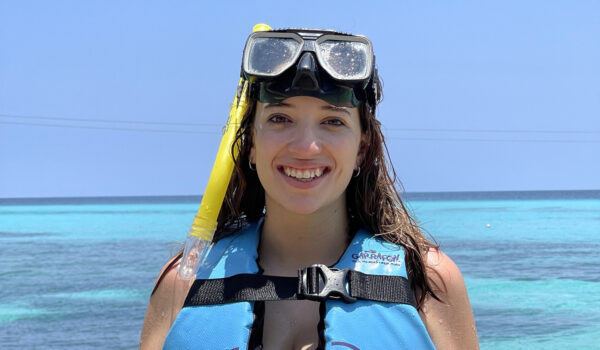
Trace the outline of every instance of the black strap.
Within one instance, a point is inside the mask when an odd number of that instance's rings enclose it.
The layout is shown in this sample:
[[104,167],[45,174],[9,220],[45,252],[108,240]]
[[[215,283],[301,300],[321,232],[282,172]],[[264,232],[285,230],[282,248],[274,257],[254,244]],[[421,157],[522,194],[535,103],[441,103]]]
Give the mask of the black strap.
[[215,279],[197,279],[191,287],[183,307],[190,306],[224,304],[244,301],[290,300],[298,300],[297,291],[298,277],[287,277],[271,276],[251,274],[239,274],[227,278]]
[[313,265],[299,271],[299,277],[286,277],[251,274],[239,274],[227,278],[215,279],[198,279],[194,282],[184,303],[184,307],[193,306],[223,304],[246,301],[302,300],[306,299],[313,300],[340,299],[346,302],[353,302],[357,299],[371,300],[375,301],[416,305],[414,296],[408,280],[401,276],[372,275],[348,269],[341,270],[328,268],[323,265]]
[[350,294],[359,298],[376,301],[397,303],[408,304],[416,307],[416,303],[412,289],[408,280],[401,276],[371,275],[358,272],[350,274]]

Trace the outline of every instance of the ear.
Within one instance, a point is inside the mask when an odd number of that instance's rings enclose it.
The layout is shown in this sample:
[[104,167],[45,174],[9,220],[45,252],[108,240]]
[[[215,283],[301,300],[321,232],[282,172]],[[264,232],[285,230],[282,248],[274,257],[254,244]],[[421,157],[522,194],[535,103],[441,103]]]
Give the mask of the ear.
[[250,131],[250,136],[251,134],[250,140],[251,144],[250,151],[248,156],[251,163],[255,163],[255,154],[254,135],[254,129],[252,126],[252,128]]
[[361,140],[356,160],[355,169],[356,170],[360,167],[366,155],[366,154],[368,147],[368,139],[365,133],[362,133],[361,138]]
[[251,148],[249,156],[249,162],[251,163],[255,163],[254,159],[255,157],[255,149],[254,144]]
[[254,142],[256,135],[256,131],[255,127],[256,119],[261,112],[262,108],[264,108],[262,103],[258,102],[257,101],[255,109],[254,116],[248,126],[249,130],[248,137],[246,141],[250,143],[250,151],[248,155],[249,161],[254,164],[256,161],[255,156],[256,158],[255,142]]

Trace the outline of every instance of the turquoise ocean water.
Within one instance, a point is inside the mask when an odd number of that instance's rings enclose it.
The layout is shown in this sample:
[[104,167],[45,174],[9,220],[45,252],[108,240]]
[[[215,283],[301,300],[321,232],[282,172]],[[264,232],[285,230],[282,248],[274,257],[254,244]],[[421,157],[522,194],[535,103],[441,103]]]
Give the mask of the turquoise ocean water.
[[[137,347],[147,301],[156,276],[162,265],[179,248],[176,243],[184,240],[200,201],[200,197],[132,197],[128,198],[16,199],[0,200],[0,349],[133,349]],[[600,191],[568,191],[558,192],[435,193],[408,195],[409,204],[423,227],[457,263],[464,275],[474,312],[482,349],[597,349],[600,333]]]

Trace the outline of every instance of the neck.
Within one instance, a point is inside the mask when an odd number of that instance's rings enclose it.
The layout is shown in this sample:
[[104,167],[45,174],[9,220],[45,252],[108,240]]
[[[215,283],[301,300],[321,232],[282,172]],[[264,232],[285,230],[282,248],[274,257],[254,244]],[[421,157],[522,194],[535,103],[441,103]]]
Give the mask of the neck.
[[260,263],[266,274],[289,275],[294,276],[299,268],[318,263],[330,266],[336,263],[347,247],[348,241],[348,218],[344,205],[334,205],[329,208],[325,208],[316,213],[305,215],[291,213],[275,205],[267,206],[267,212],[263,226],[259,251]]

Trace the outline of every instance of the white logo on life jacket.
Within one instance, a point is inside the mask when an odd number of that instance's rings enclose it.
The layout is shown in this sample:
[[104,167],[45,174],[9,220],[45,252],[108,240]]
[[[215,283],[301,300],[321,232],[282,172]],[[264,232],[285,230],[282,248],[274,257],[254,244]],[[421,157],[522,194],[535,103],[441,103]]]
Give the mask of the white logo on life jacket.
[[382,254],[374,250],[366,250],[358,253],[352,254],[352,258],[354,262],[366,263],[377,264],[390,265],[394,265],[401,266],[403,262],[402,254]]

